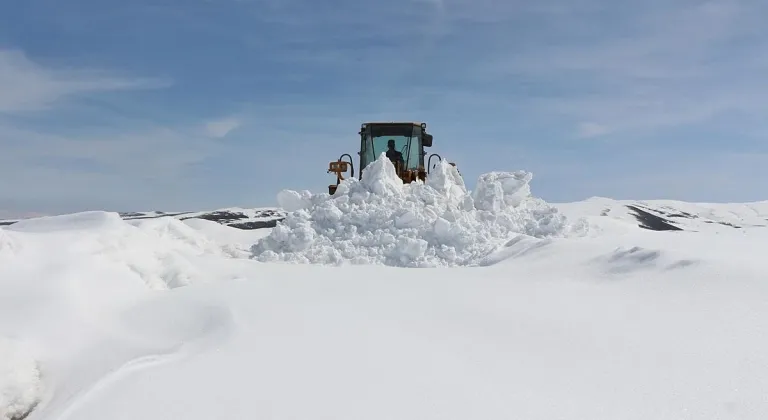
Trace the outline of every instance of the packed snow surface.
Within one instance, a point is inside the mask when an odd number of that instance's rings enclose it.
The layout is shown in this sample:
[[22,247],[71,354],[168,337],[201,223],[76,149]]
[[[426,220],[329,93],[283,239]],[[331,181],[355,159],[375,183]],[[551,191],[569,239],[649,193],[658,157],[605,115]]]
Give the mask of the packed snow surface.
[[[530,197],[527,187],[531,175],[521,172],[486,174],[471,195],[445,166],[429,185],[402,186],[388,177],[371,177],[367,183],[347,182],[336,198],[283,193],[283,202],[294,205],[293,221],[301,221],[320,242],[332,237],[323,208],[368,227],[373,265],[322,266],[254,261],[251,247],[272,243],[281,230],[245,231],[200,219],[182,221],[172,217],[125,221],[115,213],[93,212],[27,220],[0,229],[0,419],[38,420],[221,419],[584,420],[765,420],[768,416],[768,261],[768,229],[749,226],[739,230],[717,222],[700,231],[653,232],[639,228],[636,221],[620,212],[622,204],[601,200],[562,206],[570,219],[589,224],[577,234],[552,207]],[[380,254],[386,248],[374,240],[374,233],[399,238],[430,238],[423,256],[405,246],[405,260]],[[461,225],[463,234],[482,242],[476,250],[446,234],[418,230],[411,218],[433,222],[455,213],[447,228]],[[457,260],[429,259],[430,251],[447,244],[457,250]],[[472,262],[480,267],[439,267],[415,269],[379,265],[455,265]],[[286,254],[303,261],[327,261],[303,250]],[[357,196],[370,198],[374,205],[350,204]],[[391,206],[381,198],[391,196],[402,203]],[[358,251],[366,243],[350,241]]]
[[[326,264],[378,264],[413,267],[478,265],[519,233],[538,238],[563,236],[575,229],[557,209],[532,196],[529,185],[532,175],[527,172],[494,172],[480,176],[476,189],[470,194],[456,169],[443,159],[425,182],[404,184],[396,174],[393,164],[383,154],[378,160],[366,167],[361,180],[353,178],[342,182],[334,195],[284,190],[278,196],[279,205],[291,213],[271,233],[252,248],[255,259],[265,262],[279,261]],[[577,222],[575,230],[580,231],[584,226]]]

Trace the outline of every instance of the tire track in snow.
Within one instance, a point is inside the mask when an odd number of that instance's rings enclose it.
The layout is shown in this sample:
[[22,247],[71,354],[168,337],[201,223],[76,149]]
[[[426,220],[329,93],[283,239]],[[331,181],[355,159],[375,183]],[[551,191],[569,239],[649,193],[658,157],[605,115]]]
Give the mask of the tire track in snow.
[[[127,361],[114,360],[98,373],[90,375],[92,379],[79,384],[66,381],[57,391],[51,390],[45,399],[30,416],[27,420],[44,419],[67,420],[113,385],[143,371],[172,363],[176,363],[200,353],[228,338],[234,324],[232,313],[226,308],[214,306],[182,305],[184,310],[182,314],[188,316],[182,320],[175,317],[161,318],[168,324],[162,325],[154,325],[155,330],[144,336],[141,330],[126,332],[133,340],[113,342],[110,340],[102,351],[93,350],[81,363],[86,371],[89,361],[111,350],[123,351],[137,340],[144,341],[151,340],[153,334],[161,333],[166,334],[173,330],[170,326],[178,327],[180,323],[184,324],[176,333],[173,344],[166,346],[167,351],[161,351],[155,346],[156,353],[145,354],[153,350],[145,346],[143,351],[136,349],[128,353]],[[82,375],[77,365],[69,370],[71,380],[77,383],[77,375]],[[146,306],[142,305],[137,313],[145,315]],[[142,325],[147,319],[140,320],[132,326]],[[167,307],[162,309],[167,316]],[[146,353],[137,357],[137,353]]]
[[75,394],[68,404],[58,413],[54,414],[52,418],[58,420],[65,420],[71,418],[74,413],[94,399],[100,392],[108,389],[110,385],[114,384],[140,371],[178,361],[188,356],[187,352],[180,349],[167,353],[163,353],[144,356],[129,361],[102,377],[85,389]]

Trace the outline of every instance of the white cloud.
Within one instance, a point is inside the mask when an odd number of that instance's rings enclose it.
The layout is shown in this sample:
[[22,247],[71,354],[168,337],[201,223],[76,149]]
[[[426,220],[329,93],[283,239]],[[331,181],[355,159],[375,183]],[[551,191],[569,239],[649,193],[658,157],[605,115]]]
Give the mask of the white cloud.
[[[532,112],[562,121],[572,121],[577,135],[593,134],[596,126],[610,127],[610,133],[644,132],[690,124],[706,123],[715,117],[728,113],[750,116],[765,115],[768,93],[765,75],[768,70],[768,33],[760,17],[768,13],[768,3],[752,0],[715,0],[691,2],[649,1],[640,2],[594,2],[576,1],[570,13],[553,14],[536,26],[547,30],[522,30],[512,36],[506,27],[496,34],[499,41],[489,44],[487,60],[479,60],[471,73],[478,79],[499,81],[506,84],[531,80],[548,87],[546,96],[527,96]],[[512,6],[505,3],[482,10],[505,10]],[[534,11],[521,11],[520,20]],[[580,10],[586,3],[592,8],[590,12]],[[485,3],[499,3],[501,0],[481,0]],[[501,19],[510,15],[494,12]],[[585,120],[592,125],[583,126]]]
[[121,211],[138,210],[189,210],[204,205],[210,194],[199,195],[199,190],[213,176],[206,160],[228,151],[224,146],[210,138],[195,132],[196,127],[188,130],[153,126],[97,132],[87,129],[71,135],[16,128],[0,124],[0,179],[11,181],[0,183],[0,208],[16,214],[39,211],[53,213],[98,209]]
[[580,124],[579,129],[579,136],[583,138],[587,138],[598,137],[608,133],[610,130],[610,128],[604,125],[599,124],[590,122],[585,122]]
[[[599,195],[625,199],[672,199],[697,202],[748,202],[766,200],[762,187],[768,182],[768,153],[726,153],[716,155],[697,154],[693,157],[657,162],[653,162],[652,170],[648,167],[616,172],[611,176],[601,176],[583,183],[577,188],[582,188],[588,195],[594,195],[597,190]],[[589,185],[589,191],[582,186]]]
[[[81,128],[63,133],[43,125],[36,127],[18,116],[19,112],[42,111],[45,116],[56,116],[62,101],[80,94],[127,90],[160,88],[169,85],[163,80],[116,76],[111,72],[43,65],[30,60],[24,53],[14,50],[0,50],[0,114],[7,114],[0,122],[0,179],[14,180],[0,184],[0,208],[17,213],[37,209],[47,210],[59,206],[87,206],[90,202],[99,206],[143,197],[145,202],[160,198],[173,201],[173,192],[178,190],[202,162],[220,151],[220,146],[199,131],[206,124],[188,124],[184,122],[161,126],[145,121],[130,121],[131,125],[87,124]],[[213,131],[222,135],[234,127],[229,126]]]
[[122,77],[113,75],[107,72],[90,69],[55,68],[43,66],[31,60],[23,52],[15,50],[0,50],[0,112],[10,113],[28,111],[38,111],[48,108],[58,101],[78,94],[124,90],[161,88],[169,85],[168,80]]
[[161,127],[141,127],[132,131],[90,132],[82,132],[77,135],[63,135],[17,128],[0,124],[0,149],[3,153],[0,157],[0,178],[7,179],[13,178],[19,180],[14,184],[20,184],[25,177],[20,175],[12,177],[13,171],[21,167],[38,168],[44,167],[59,168],[69,168],[74,172],[88,174],[114,174],[120,176],[128,176],[136,180],[143,180],[174,177],[183,173],[186,167],[199,163],[215,152],[217,145],[209,139],[176,129]]
[[225,118],[207,122],[205,127],[207,134],[211,137],[218,138],[222,138],[226,136],[231,131],[236,129],[241,126],[241,121],[237,118],[233,117]]

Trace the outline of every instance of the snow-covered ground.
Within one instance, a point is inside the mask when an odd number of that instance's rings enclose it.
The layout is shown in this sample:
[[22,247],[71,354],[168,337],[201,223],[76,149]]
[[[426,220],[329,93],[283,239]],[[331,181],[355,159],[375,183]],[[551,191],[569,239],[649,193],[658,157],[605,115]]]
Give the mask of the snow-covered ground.
[[[214,221],[222,225],[233,227],[245,230],[261,229],[274,227],[278,221],[282,220],[285,216],[285,212],[281,209],[277,208],[257,208],[253,209],[239,208],[224,208],[210,211],[180,212],[145,211],[141,212],[124,212],[118,213],[121,218],[125,220],[140,220],[170,217],[185,221],[199,219]],[[5,219],[0,221],[0,226],[6,226],[14,224],[20,221],[20,219]]]
[[[281,193],[281,205],[294,212],[275,229],[242,230],[199,218],[158,217],[126,220],[116,213],[91,212],[21,221],[0,229],[0,419],[20,418],[31,411],[27,419],[434,419],[768,419],[768,251],[767,205],[761,203],[724,205],[646,202],[655,216],[680,220],[681,230],[657,231],[641,228],[627,203],[603,198],[553,205],[531,197],[525,172],[488,174],[469,192],[451,168],[443,167],[427,185],[403,186],[393,181],[391,168],[383,164],[370,168],[366,182],[349,180],[334,198],[298,192]],[[667,205],[667,215],[655,214]]]

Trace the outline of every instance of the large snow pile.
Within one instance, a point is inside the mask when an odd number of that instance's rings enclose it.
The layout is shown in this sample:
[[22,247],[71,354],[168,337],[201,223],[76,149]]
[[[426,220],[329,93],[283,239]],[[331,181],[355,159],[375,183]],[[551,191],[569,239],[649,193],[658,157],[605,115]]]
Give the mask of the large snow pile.
[[562,214],[542,200],[531,196],[529,184],[533,174],[524,171],[510,172],[494,172],[482,175],[474,192],[470,194],[456,168],[443,160],[424,182],[405,184],[397,177],[394,166],[383,154],[380,159],[365,168],[362,180],[348,179],[340,184],[335,195],[285,190],[278,195],[279,205],[290,213],[270,234],[252,247],[254,258],[264,262],[278,261],[325,264],[378,264],[415,267],[474,265],[517,235],[522,234],[540,238],[564,235],[573,228]]

